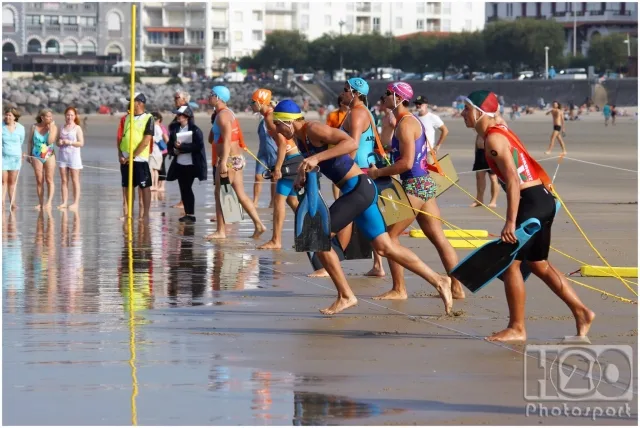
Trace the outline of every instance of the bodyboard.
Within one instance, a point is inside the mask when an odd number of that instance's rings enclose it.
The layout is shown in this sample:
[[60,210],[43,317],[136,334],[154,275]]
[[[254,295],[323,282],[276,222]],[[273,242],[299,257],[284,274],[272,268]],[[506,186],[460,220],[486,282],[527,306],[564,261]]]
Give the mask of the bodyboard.
[[[378,207],[381,212],[387,227],[404,220],[409,219],[414,219],[416,215],[415,211],[411,208],[411,203],[403,188],[401,183],[396,179],[392,177],[381,177],[375,180],[379,195],[389,199],[379,197],[377,202]],[[396,203],[387,199],[400,202]]]
[[430,176],[436,184],[437,188],[436,193],[436,197],[437,197],[450,188],[459,181],[458,175],[453,165],[452,160],[449,153],[438,160],[440,166],[443,172],[447,177],[444,176],[436,172],[430,171]]
[[329,251],[331,247],[330,212],[319,191],[317,172],[308,172],[306,177],[305,186],[305,190],[295,215],[294,243],[296,252],[306,252]]
[[472,252],[464,259],[451,271],[450,275],[458,280],[473,293],[477,292],[497,277],[501,276],[506,269],[511,265],[518,252],[534,234],[538,232],[541,226],[539,221],[535,218],[531,218],[522,223],[515,231],[517,242],[514,244],[504,242],[500,239],[493,240]]
[[344,251],[344,258],[347,260],[355,260],[372,259],[373,255],[373,248],[370,242],[354,222],[352,226],[352,232],[349,243]]
[[243,211],[236,194],[227,177],[220,177],[220,201],[221,209],[225,223],[229,224],[239,222],[243,220]]

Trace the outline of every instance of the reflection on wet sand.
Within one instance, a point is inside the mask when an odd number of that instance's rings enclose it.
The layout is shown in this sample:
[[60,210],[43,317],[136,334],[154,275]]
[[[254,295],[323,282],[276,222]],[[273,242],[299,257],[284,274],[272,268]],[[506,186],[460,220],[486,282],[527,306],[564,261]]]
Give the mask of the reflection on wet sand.
[[259,278],[258,260],[255,256],[237,250],[235,251],[216,244],[213,248],[208,249],[206,256],[208,263],[208,269],[212,279],[211,284],[213,291],[248,290],[258,288]]
[[27,253],[26,272],[26,287],[27,293],[25,307],[25,313],[56,313],[57,309],[55,306],[57,298],[58,282],[58,263],[56,259],[55,224],[51,209],[39,211],[36,222],[33,251]]
[[331,395],[307,392],[302,392],[294,391],[294,415],[292,423],[294,426],[334,424],[344,419],[367,418],[382,415],[388,413],[397,413],[402,410],[384,410],[379,406],[362,402],[358,402],[343,396]]
[[206,286],[206,262],[198,258],[194,250],[193,238],[195,233],[194,226],[181,223],[178,227],[177,236],[185,239],[175,239],[175,250],[171,250],[173,256],[168,259],[169,276],[167,293],[169,297],[169,306],[173,307],[186,305],[189,306],[197,306],[203,304],[202,299]]
[[152,309],[154,300],[153,295],[153,260],[149,225],[142,222],[137,222],[133,226],[133,240],[132,244],[133,268],[133,287],[131,291],[129,285],[130,277],[129,266],[128,227],[127,222],[124,222],[123,229],[124,235],[123,244],[119,266],[118,268],[119,290],[122,296],[123,307],[124,313],[135,312],[147,309]]
[[22,249],[22,240],[16,226],[16,219],[15,215],[7,215],[3,210],[2,261],[2,277],[3,291],[4,311],[11,313],[15,313],[23,308],[24,302],[24,298],[25,276]]
[[61,301],[61,305],[67,305],[63,310],[67,313],[74,313],[83,312],[82,307],[76,306],[83,304],[82,297],[84,285],[84,269],[83,250],[81,232],[81,222],[79,210],[73,210],[73,223],[71,235],[69,234],[68,219],[68,210],[61,210],[61,230],[59,265],[59,285]]

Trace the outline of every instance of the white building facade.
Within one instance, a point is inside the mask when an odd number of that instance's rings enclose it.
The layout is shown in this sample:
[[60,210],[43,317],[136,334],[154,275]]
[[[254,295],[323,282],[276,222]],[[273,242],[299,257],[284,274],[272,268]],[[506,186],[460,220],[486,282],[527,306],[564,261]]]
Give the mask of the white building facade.
[[[231,1],[190,2],[141,2],[140,24],[142,32],[143,61],[161,60],[178,63],[182,51],[186,65],[204,67],[205,31],[213,31],[212,60],[215,66],[223,58],[238,58],[256,53],[263,45],[266,35],[275,30],[298,30],[312,41],[326,33],[345,34],[367,34],[376,32],[398,36],[419,32],[454,32],[479,30],[483,28],[485,7],[482,3],[453,1],[449,2],[348,2],[341,1],[327,2],[276,2],[272,1],[254,2],[237,0]],[[209,28],[205,29],[205,11],[208,3],[212,10]]]
[[638,24],[638,16],[637,3],[633,2],[495,2],[487,2],[485,6],[486,22],[492,22],[498,20],[513,20],[526,18],[541,19],[554,19],[565,27],[565,54],[573,52],[574,38],[574,21],[576,29],[576,51],[584,55],[588,54],[589,45],[592,38],[613,33],[628,33],[633,36],[637,36]]

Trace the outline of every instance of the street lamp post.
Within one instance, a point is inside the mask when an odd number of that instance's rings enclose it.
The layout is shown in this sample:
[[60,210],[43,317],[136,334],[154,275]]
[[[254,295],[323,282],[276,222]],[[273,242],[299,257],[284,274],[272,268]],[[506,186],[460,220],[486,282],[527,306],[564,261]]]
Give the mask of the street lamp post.
[[340,47],[340,60],[339,58],[340,64],[340,69],[342,72],[343,68],[343,51],[342,44],[343,46],[342,35],[343,35],[342,30],[343,27],[346,23],[342,20],[340,20],[338,24],[339,24],[340,30],[340,43],[339,41]]
[[627,37],[626,40],[622,43],[625,43],[627,46],[627,56],[629,57],[631,56],[630,41],[629,33],[627,33]]
[[184,53],[182,52],[180,52],[180,76],[182,79],[183,75],[183,63]]
[[548,59],[549,47],[547,46],[544,47],[545,51],[545,79],[548,80],[549,78],[549,63]]

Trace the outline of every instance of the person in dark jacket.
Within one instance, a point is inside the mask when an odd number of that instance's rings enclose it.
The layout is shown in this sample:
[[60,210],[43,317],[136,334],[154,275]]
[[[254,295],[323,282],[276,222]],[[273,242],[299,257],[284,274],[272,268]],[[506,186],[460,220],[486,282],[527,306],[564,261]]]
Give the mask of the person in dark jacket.
[[[182,106],[172,112],[177,115],[177,122],[179,126],[171,126],[169,135],[168,150],[174,156],[167,175],[167,181],[178,180],[182,201],[184,205],[185,215],[179,219],[180,222],[191,223],[196,222],[195,211],[195,198],[192,188],[195,177],[204,182],[207,178],[207,170],[206,155],[203,136],[201,129],[195,125],[193,111],[187,106]],[[186,133],[192,132],[190,136]]]

